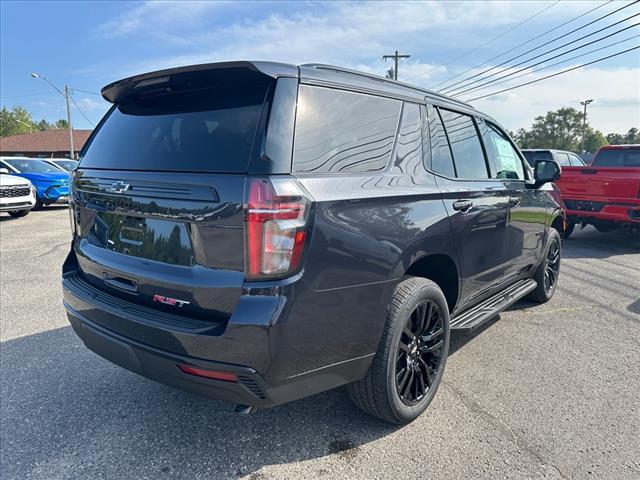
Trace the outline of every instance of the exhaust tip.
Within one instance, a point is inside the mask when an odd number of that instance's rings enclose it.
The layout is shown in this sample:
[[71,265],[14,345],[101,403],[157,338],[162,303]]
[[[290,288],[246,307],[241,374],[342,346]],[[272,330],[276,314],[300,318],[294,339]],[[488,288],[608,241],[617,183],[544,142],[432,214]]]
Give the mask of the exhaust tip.
[[234,413],[238,413],[244,415],[249,415],[256,412],[258,407],[254,406],[250,406],[241,404],[236,404],[233,409]]

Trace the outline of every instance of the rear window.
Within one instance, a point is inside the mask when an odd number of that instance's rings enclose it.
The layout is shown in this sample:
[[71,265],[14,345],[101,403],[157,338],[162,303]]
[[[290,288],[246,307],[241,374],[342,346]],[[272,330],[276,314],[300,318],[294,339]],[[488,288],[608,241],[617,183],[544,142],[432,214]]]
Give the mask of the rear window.
[[205,86],[174,92],[169,88],[152,94],[132,96],[121,101],[113,108],[86,150],[81,161],[82,168],[240,173],[246,172],[268,86],[267,82],[231,83]]
[[640,148],[625,148],[627,149],[618,148],[616,149],[605,149],[600,151],[596,156],[591,166],[613,167],[636,166],[640,166]]
[[396,100],[368,95],[319,87],[301,85],[299,89],[295,133],[293,170],[297,172],[369,172],[384,170],[389,162],[395,139],[400,112],[401,102]]
[[522,151],[523,154],[531,167],[535,167],[535,162],[542,160],[553,160],[553,157],[550,151],[538,151],[534,152],[530,151]]

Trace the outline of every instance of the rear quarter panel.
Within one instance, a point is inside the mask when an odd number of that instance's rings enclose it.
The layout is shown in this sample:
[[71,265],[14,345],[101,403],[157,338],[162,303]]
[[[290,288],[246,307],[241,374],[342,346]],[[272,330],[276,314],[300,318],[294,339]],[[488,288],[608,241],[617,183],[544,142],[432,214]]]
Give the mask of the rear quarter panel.
[[296,178],[316,201],[313,227],[301,282],[305,288],[296,288],[295,302],[291,302],[287,322],[291,328],[274,329],[275,346],[282,342],[298,351],[296,365],[278,364],[273,367],[281,371],[271,373],[278,376],[297,371],[304,371],[375,353],[384,327],[388,306],[395,288],[412,262],[426,255],[438,253],[448,255],[458,264],[451,240],[451,226],[438,189],[433,179],[425,172],[424,176],[413,177],[389,174],[369,175],[300,175]]

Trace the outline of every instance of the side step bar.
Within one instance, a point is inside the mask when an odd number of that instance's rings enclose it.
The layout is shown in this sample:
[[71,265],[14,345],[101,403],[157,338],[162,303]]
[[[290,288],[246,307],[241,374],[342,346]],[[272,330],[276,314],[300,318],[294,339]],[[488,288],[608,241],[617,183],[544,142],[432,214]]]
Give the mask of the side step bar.
[[451,319],[450,327],[452,331],[470,332],[477,328],[506,308],[520,299],[535,289],[537,285],[536,281],[532,279],[524,279],[495,294],[472,308],[457,315]]

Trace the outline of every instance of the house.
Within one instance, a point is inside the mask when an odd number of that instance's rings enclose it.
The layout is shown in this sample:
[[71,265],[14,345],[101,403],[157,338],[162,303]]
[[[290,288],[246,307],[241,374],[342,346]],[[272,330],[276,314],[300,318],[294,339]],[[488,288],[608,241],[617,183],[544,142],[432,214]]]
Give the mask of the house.
[[[41,131],[25,134],[9,136],[0,138],[0,155],[7,156],[22,156],[46,158],[61,158],[70,156],[69,133],[68,129],[53,129],[51,130]],[[77,158],[79,153],[92,131],[93,130],[77,130],[73,129],[74,149],[74,158]]]

